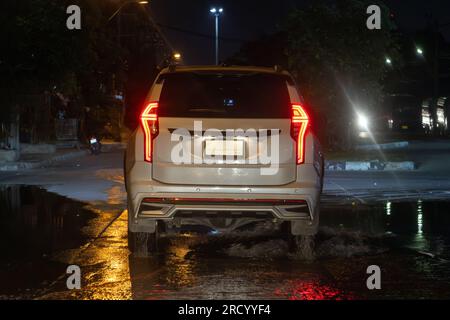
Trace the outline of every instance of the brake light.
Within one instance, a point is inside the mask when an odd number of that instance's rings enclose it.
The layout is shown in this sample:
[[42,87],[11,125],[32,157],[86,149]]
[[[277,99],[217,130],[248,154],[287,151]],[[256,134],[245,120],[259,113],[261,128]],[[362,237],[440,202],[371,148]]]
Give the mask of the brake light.
[[296,163],[300,164],[304,163],[305,159],[305,138],[307,129],[309,125],[309,117],[303,107],[299,104],[292,104],[292,111],[291,130],[291,134],[292,138],[296,141]]
[[144,159],[148,162],[152,162],[152,158],[153,142],[154,138],[158,135],[158,115],[157,117],[158,102],[151,102],[146,106],[141,115],[141,124],[144,131]]

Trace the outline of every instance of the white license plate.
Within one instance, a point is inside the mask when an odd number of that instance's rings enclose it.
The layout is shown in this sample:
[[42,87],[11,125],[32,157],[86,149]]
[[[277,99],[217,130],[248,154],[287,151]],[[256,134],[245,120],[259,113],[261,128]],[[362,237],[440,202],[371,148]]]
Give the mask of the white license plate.
[[92,144],[97,143],[97,139],[90,139],[90,143]]
[[210,156],[244,156],[244,141],[240,140],[225,141],[217,140],[205,140],[205,155]]

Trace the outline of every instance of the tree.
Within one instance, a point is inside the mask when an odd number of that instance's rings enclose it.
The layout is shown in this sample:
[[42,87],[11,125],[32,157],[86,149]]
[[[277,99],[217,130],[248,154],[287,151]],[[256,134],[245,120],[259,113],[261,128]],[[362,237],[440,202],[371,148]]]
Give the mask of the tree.
[[[12,113],[20,112],[24,105],[30,105],[30,100],[22,97],[33,95],[42,95],[46,92],[60,93],[76,102],[70,104],[72,116],[81,117],[85,106],[116,109],[121,108],[111,103],[111,96],[124,90],[129,66],[140,65],[134,68],[139,69],[150,78],[152,73],[147,70],[156,68],[154,32],[142,6],[130,5],[123,8],[124,12],[123,25],[127,27],[125,36],[118,41],[117,20],[107,20],[126,0],[120,2],[80,0],[6,0],[0,2],[0,28],[3,44],[0,53],[0,101],[1,105],[0,122],[9,123]],[[74,4],[81,8],[81,30],[69,30],[66,26],[66,21],[69,16],[66,11],[67,7]],[[41,107],[36,101],[32,105],[37,115]],[[30,123],[38,122],[32,119]]]
[[276,65],[282,66],[284,68],[288,68],[288,59],[286,52],[287,37],[286,32],[280,31],[273,34],[264,36],[257,40],[244,43],[238,52],[226,61],[227,64],[233,65],[248,65],[272,67]]
[[[387,56],[394,60],[399,60],[398,46],[396,38],[393,33],[395,26],[390,18],[390,11],[381,1],[355,0],[339,0],[332,4],[327,1],[320,0],[304,10],[296,10],[290,15],[284,28],[288,35],[287,54],[289,61],[289,68],[299,83],[302,92],[308,103],[321,114],[328,115],[343,126],[349,126],[341,120],[348,118],[349,113],[355,108],[375,109],[381,104],[383,96],[383,80],[389,67],[385,62]],[[369,30],[366,26],[366,21],[369,16],[366,12],[368,6],[374,4],[381,6],[382,30]],[[342,115],[341,119],[337,119],[338,115]]]

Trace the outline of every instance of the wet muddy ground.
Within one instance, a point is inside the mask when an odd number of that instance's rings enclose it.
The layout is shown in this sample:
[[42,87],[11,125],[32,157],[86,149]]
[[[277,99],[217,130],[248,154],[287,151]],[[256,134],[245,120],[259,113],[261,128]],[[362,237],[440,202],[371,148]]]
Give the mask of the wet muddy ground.
[[[40,299],[376,299],[380,298],[395,299],[409,298],[450,299],[450,202],[438,201],[375,202],[362,205],[354,203],[338,203],[325,199],[321,214],[321,228],[315,242],[314,260],[307,260],[290,252],[288,241],[276,234],[269,234],[259,228],[227,234],[193,234],[171,235],[163,238],[161,254],[151,257],[141,258],[130,255],[127,246],[127,214],[120,205],[87,207],[81,203],[50,193],[36,187],[17,186],[0,188],[0,298],[7,299],[35,298]],[[82,290],[66,290],[66,267],[71,264],[80,266],[82,274]],[[381,267],[381,290],[367,290],[367,268],[370,264]]]

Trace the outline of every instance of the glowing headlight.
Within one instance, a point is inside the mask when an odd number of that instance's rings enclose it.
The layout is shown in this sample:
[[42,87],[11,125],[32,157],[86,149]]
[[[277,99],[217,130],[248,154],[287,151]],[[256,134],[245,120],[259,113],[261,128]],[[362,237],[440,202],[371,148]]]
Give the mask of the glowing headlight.
[[357,123],[360,128],[364,129],[368,129],[369,122],[367,117],[361,114],[358,114],[357,117]]

